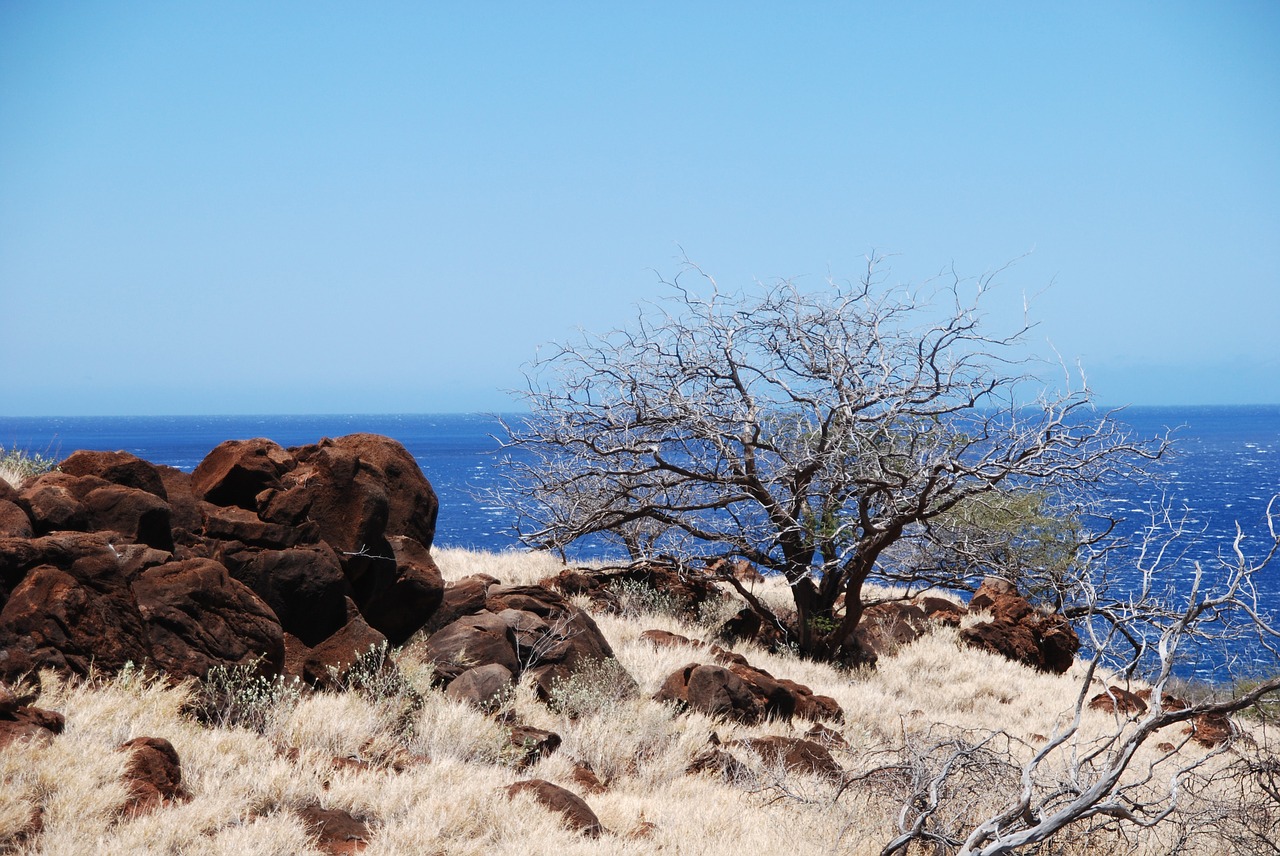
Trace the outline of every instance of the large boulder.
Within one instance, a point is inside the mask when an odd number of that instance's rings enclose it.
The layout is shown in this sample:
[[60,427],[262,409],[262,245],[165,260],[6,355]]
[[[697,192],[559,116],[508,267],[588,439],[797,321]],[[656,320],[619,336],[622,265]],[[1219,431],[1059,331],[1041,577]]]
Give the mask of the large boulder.
[[191,477],[192,489],[199,498],[216,505],[236,506],[250,510],[256,510],[258,494],[279,485],[281,476],[292,468],[294,462],[289,453],[277,444],[265,438],[246,440],[229,440],[215,447],[194,470]]
[[35,534],[31,519],[18,503],[7,499],[0,499],[0,538],[32,538]]
[[797,717],[814,721],[843,719],[843,711],[834,699],[815,694],[809,687],[787,679],[777,679],[766,671],[741,662],[732,662],[727,666],[689,663],[669,675],[655,696],[655,700],[693,709],[714,718],[723,718],[751,725],[767,717],[787,720]]
[[387,539],[391,553],[390,560],[373,564],[367,595],[362,604],[362,611],[369,623],[387,636],[393,645],[402,645],[414,633],[423,627],[442,601],[444,589],[442,576],[426,547],[410,536],[394,535]]
[[513,672],[504,666],[494,663],[467,669],[450,682],[445,691],[446,695],[457,701],[464,702],[485,711],[491,711],[500,705],[505,695],[513,685],[514,679]]
[[87,521],[87,529],[120,533],[126,540],[165,550],[172,550],[174,546],[170,522],[169,505],[156,493],[137,488],[113,483],[90,491],[82,501]]
[[443,592],[441,602],[422,629],[428,633],[432,633],[464,616],[471,615],[484,611],[489,588],[500,583],[496,578],[483,574],[476,574],[446,583]]
[[106,544],[87,536],[64,536],[27,542],[33,547],[25,560],[54,559],[58,564],[43,564],[25,570],[0,611],[0,677],[12,678],[42,667],[85,676],[92,669],[109,673],[129,662],[143,663],[150,654],[148,629],[115,553]]
[[509,625],[496,615],[486,612],[461,618],[433,633],[426,643],[425,655],[435,666],[436,679],[446,685],[468,670],[477,666],[496,664],[504,667],[514,675],[520,672],[521,664],[516,655],[514,633]]
[[721,666],[690,663],[668,676],[654,698],[660,702],[674,703],[681,707],[686,706],[714,718],[724,718],[750,725],[758,722],[765,716],[765,707],[762,701],[739,676]]
[[223,545],[217,556],[233,577],[248,586],[274,611],[284,631],[295,635],[309,646],[317,645],[339,630],[347,621],[346,607],[348,588],[338,557],[326,543],[301,545],[279,550],[250,547],[235,541]]
[[[80,498],[88,491],[83,489],[81,478],[90,479],[94,477],[77,477],[55,472],[39,476],[24,483],[18,502],[32,522],[36,534],[41,535],[57,531],[85,531],[89,520]],[[110,483],[100,479],[92,479],[92,487],[104,486]]]
[[167,501],[168,497],[159,469],[154,465],[127,452],[94,451],[80,450],[59,463],[58,468],[60,472],[74,476],[94,476],[117,485],[143,490]]
[[433,543],[438,513],[438,498],[414,459],[400,443],[390,438],[376,434],[358,433],[337,438],[331,442],[334,447],[353,452],[364,467],[376,473],[388,496],[388,510],[385,534],[389,536],[405,536],[413,539],[429,550]]
[[590,615],[569,603],[562,595],[538,586],[510,586],[496,585],[489,588],[486,609],[502,618],[510,627],[523,674],[532,675],[540,697],[547,700],[556,683],[566,680],[588,663],[597,663],[614,657],[611,647]]
[[132,589],[146,624],[154,663],[171,676],[204,678],[213,666],[252,666],[265,676],[279,675],[284,663],[284,633],[274,612],[247,586],[230,576],[225,566],[211,559],[190,559],[146,569],[133,582]]
[[662,598],[673,607],[675,611],[688,617],[696,618],[706,603],[722,594],[714,578],[719,574],[718,565],[715,570],[669,562],[654,561],[637,563],[620,571],[608,571],[588,569],[568,569],[555,576],[541,580],[540,585],[570,596],[581,595],[590,599],[594,611],[615,612],[623,606],[618,592],[651,591]]
[[568,790],[541,779],[518,781],[506,789],[508,796],[513,798],[521,794],[527,794],[544,807],[561,815],[566,826],[592,838],[599,837],[604,830],[598,818],[588,805],[582,798]]

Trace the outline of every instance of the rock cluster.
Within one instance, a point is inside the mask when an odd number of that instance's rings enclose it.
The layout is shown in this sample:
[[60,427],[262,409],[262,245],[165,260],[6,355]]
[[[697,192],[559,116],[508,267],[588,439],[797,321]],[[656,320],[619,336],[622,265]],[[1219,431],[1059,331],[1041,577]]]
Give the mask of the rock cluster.
[[1068,620],[1060,614],[1041,612],[1018,593],[1010,582],[994,578],[987,578],[969,602],[969,613],[989,612],[992,619],[961,631],[961,638],[971,646],[996,653],[1039,670],[1062,675],[1069,669],[1080,646],[1078,637]]
[[[794,717],[814,721],[843,719],[843,711],[834,699],[816,694],[807,686],[787,679],[776,678],[767,671],[751,666],[743,656],[712,645],[706,650],[725,665],[690,662],[669,675],[655,696],[655,700],[689,708],[715,718],[723,718],[750,725],[769,718],[789,720]],[[672,633],[650,630],[641,636],[658,646],[685,645],[701,649],[703,644]]]
[[[1088,705],[1090,709],[1125,717],[1140,718],[1148,712],[1152,696],[1151,688],[1144,688],[1134,692],[1115,686],[1108,686],[1105,691],[1091,698]],[[1191,716],[1182,733],[1206,748],[1213,748],[1229,742],[1238,732],[1228,715],[1222,713],[1204,712]],[[1189,706],[1186,701],[1174,695],[1164,693],[1160,700],[1160,710],[1168,712],[1185,711]],[[1173,744],[1161,744],[1169,746],[1166,751],[1172,751]]]
[[204,677],[211,667],[250,665],[269,677],[286,670],[320,684],[371,645],[402,643],[425,624],[442,601],[443,581],[429,553],[438,509],[437,497],[410,454],[396,441],[376,435],[356,434],[287,450],[267,439],[224,442],[190,473],[151,464],[125,452],[75,452],[55,471],[27,481],[19,490],[0,484],[0,677],[11,678],[45,667],[74,674],[111,673],[128,662],[151,665],[175,677]]
[[492,707],[503,691],[526,674],[532,676],[540,697],[549,698],[558,681],[566,680],[583,664],[611,659],[614,653],[593,619],[556,592],[539,586],[503,585],[488,576],[470,576],[446,586],[441,609],[445,617],[458,616],[432,632],[426,645],[426,655],[435,665],[435,678],[449,694],[484,708]]

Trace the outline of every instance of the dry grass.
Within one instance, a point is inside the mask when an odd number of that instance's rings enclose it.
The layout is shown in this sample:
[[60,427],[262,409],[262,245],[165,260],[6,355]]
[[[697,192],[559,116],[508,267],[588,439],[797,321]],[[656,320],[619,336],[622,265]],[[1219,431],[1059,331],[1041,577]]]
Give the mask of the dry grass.
[[[877,853],[894,833],[895,794],[781,771],[739,752],[751,769],[734,780],[685,772],[714,731],[722,741],[771,734],[801,734],[808,724],[773,722],[747,727],[676,712],[649,699],[670,671],[704,656],[691,649],[654,647],[639,637],[649,627],[707,639],[710,627],[658,613],[634,617],[598,615],[596,621],[640,689],[639,695],[601,693],[596,710],[573,719],[537,701],[530,686],[520,686],[506,701],[506,710],[520,721],[559,733],[561,749],[525,771],[516,767],[501,723],[430,688],[430,673],[413,642],[398,654],[401,670],[422,700],[415,710],[401,697],[315,694],[282,706],[260,731],[202,726],[185,712],[193,692],[132,672],[107,680],[70,683],[45,674],[40,704],[66,714],[66,731],[47,745],[14,745],[0,752],[0,840],[21,854],[314,854],[314,844],[292,810],[311,804],[347,810],[374,829],[366,854],[473,854],[486,856],[608,854]],[[944,732],[1004,731],[1013,757],[1022,758],[1069,718],[1079,692],[1080,675],[1050,676],[962,647],[954,631],[938,630],[883,660],[877,670],[850,672],[742,646],[751,663],[837,699],[847,716],[836,728],[850,746],[833,754],[852,771]],[[122,817],[124,756],[115,747],[136,736],[167,737],[178,750],[191,800],[135,818]],[[579,836],[526,797],[508,801],[502,789],[521,778],[542,777],[582,793],[572,779],[574,763],[587,763],[608,786],[604,792],[582,794],[610,832],[598,840]],[[484,572],[510,583],[530,583],[559,571],[560,563],[545,555],[437,550],[436,559],[448,579]],[[1139,835],[1122,849],[1113,838],[1081,835],[1054,852],[1167,852],[1159,834]],[[43,810],[43,832],[25,845],[12,841],[37,806]],[[1116,722],[1110,714],[1086,713],[1085,736],[1106,733]],[[975,818],[1007,795],[992,791],[965,809]],[[769,599],[785,598],[785,589],[769,582],[760,587]]]

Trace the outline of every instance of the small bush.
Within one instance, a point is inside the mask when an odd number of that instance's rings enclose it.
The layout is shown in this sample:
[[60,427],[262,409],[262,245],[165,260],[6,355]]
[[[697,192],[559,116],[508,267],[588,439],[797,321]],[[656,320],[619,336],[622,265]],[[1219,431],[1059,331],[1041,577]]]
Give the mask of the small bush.
[[422,707],[423,697],[397,664],[396,659],[400,649],[391,650],[385,641],[380,644],[371,645],[368,650],[359,655],[348,668],[340,672],[333,667],[328,668],[334,687],[341,691],[354,692],[372,704],[391,708],[398,727],[406,731],[411,729],[413,716]]
[[681,616],[685,614],[682,602],[678,597],[668,593],[659,591],[642,582],[630,580],[618,580],[609,584],[608,589],[617,597],[620,607],[620,613],[623,617],[632,618],[655,614],[674,616]]
[[567,678],[553,680],[548,699],[548,706],[553,710],[572,719],[578,718],[585,714],[601,711],[637,694],[638,688],[633,678],[615,658],[589,660],[579,664],[574,673]]
[[304,690],[303,684],[296,678],[287,678],[283,675],[269,678],[260,674],[257,662],[228,667],[220,665],[212,668],[198,687],[192,703],[192,711],[201,722],[214,727],[242,727],[263,734],[298,704]]

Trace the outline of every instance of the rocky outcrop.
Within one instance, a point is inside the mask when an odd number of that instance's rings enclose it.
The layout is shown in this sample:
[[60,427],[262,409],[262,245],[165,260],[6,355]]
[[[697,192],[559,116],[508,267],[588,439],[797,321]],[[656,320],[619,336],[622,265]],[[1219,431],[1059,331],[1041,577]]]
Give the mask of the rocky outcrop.
[[443,600],[444,584],[429,554],[439,504],[433,490],[403,445],[382,436],[355,434],[288,450],[267,439],[235,440],[218,445],[190,474],[151,464],[125,452],[76,452],[55,470],[0,495],[0,678],[48,667],[75,674],[111,673],[128,662],[157,666],[175,677],[203,677],[210,667],[252,664],[267,676],[284,668],[288,635],[292,664],[317,684],[374,644],[401,644],[426,624]]
[[151,662],[171,676],[202,678],[215,666],[251,666],[270,676],[279,674],[284,664],[284,639],[280,622],[270,608],[248,587],[231,577],[225,567],[212,559],[194,559],[164,564],[144,571],[131,587],[145,623]]
[[694,618],[708,601],[721,595],[721,591],[714,578],[720,570],[714,571],[673,562],[645,561],[621,570],[568,569],[555,576],[541,580],[540,585],[570,596],[579,595],[588,597],[594,610],[610,613],[617,613],[622,607],[618,592],[629,588],[651,591],[660,595],[673,606],[676,612]]
[[[475,612],[458,618],[431,634],[426,645],[427,656],[435,664],[437,681],[446,687],[476,667],[501,666],[517,680],[526,675],[531,676],[540,696],[548,699],[557,681],[568,678],[587,663],[613,658],[613,651],[592,618],[556,592],[537,586],[511,586],[494,583],[487,586],[483,602],[471,595],[465,595]],[[450,603],[447,591],[443,602]]]
[[1061,675],[1069,669],[1080,646],[1078,637],[1067,619],[1059,614],[1040,611],[1018,593],[1008,581],[988,578],[970,600],[969,613],[989,612],[992,620],[977,624],[961,631],[961,638],[971,646],[998,654],[1036,669]]
[[685,645],[709,653],[723,665],[690,663],[668,676],[655,696],[656,700],[691,708],[715,718],[724,718],[750,724],[767,717],[786,719],[797,717],[811,721],[843,719],[843,711],[833,698],[814,694],[809,687],[787,679],[779,679],[764,670],[751,666],[745,657],[714,644],[710,645],[665,631],[648,630],[640,636],[656,646],[667,647]]

